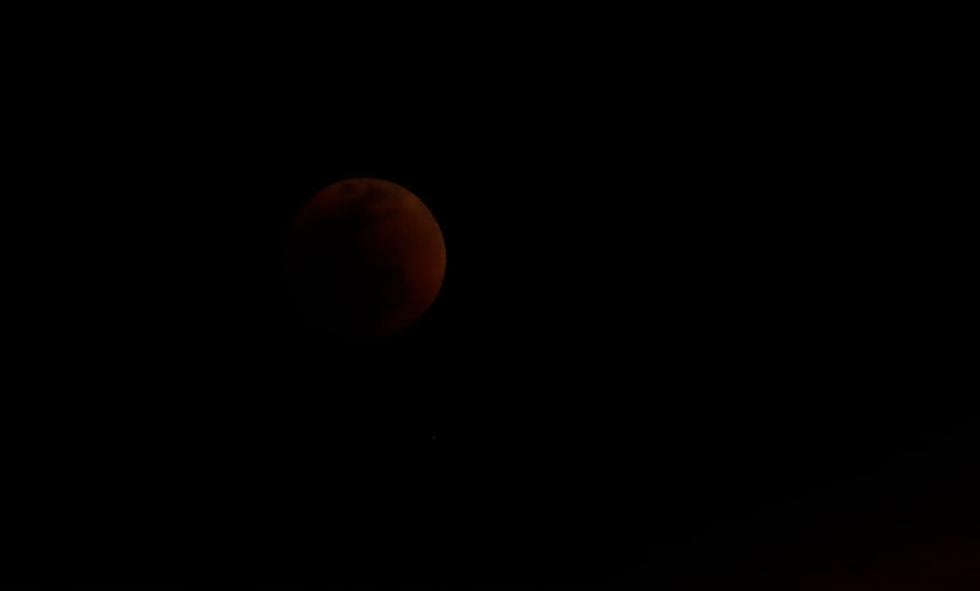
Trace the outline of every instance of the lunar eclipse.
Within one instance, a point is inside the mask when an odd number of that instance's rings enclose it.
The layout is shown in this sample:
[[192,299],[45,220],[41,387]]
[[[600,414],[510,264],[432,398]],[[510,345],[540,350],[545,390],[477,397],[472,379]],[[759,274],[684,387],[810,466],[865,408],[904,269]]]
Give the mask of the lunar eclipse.
[[361,178],[341,181],[328,186],[315,195],[296,216],[288,232],[285,261],[288,284],[294,302],[303,321],[331,338],[363,341],[394,335],[415,323],[435,301],[443,281],[446,264],[446,250],[440,226],[426,205],[406,188],[386,180]]

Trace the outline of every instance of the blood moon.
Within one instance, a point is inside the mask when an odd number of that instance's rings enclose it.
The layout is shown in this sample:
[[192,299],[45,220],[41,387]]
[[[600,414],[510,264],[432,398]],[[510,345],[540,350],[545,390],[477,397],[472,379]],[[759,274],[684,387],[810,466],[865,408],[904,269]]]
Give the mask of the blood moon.
[[324,188],[299,212],[289,230],[286,251],[286,269],[290,290],[303,318],[331,336],[359,340],[392,335],[414,323],[434,302],[441,288],[446,268],[446,251],[440,226],[424,203],[410,191],[394,183],[378,179],[360,178],[341,181]]

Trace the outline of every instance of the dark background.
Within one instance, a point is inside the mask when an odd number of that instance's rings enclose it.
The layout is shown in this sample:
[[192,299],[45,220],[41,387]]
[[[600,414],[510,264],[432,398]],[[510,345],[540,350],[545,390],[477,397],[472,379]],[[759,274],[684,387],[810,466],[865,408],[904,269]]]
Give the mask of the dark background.
[[[922,507],[969,507],[972,430],[963,371],[973,324],[967,226],[953,172],[960,164],[940,108],[903,58],[894,65],[874,50],[838,56],[774,40],[626,31],[597,24],[591,29],[526,23],[416,30],[393,17],[370,26],[325,20],[306,29],[228,19],[146,28],[138,18],[108,36],[66,37],[61,27],[13,46],[12,148],[4,208],[8,340],[3,423],[8,559],[13,586],[345,586],[558,587],[724,581],[729,572],[768,570],[781,549],[924,520]],[[419,324],[400,336],[365,347],[330,343],[297,320],[283,291],[280,260],[286,224],[308,198],[330,182],[363,175],[402,183],[427,203],[444,229],[449,265],[441,297]]]

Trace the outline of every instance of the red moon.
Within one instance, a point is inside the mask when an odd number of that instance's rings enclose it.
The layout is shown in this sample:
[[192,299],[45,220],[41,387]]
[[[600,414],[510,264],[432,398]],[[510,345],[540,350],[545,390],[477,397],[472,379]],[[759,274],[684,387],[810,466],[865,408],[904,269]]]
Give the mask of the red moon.
[[318,193],[297,215],[288,235],[286,256],[287,274],[294,300],[304,318],[333,337],[367,339],[392,335],[412,325],[434,302],[442,285],[446,264],[446,251],[440,226],[424,203],[410,191],[394,183],[377,179],[362,178],[346,180],[330,185]]

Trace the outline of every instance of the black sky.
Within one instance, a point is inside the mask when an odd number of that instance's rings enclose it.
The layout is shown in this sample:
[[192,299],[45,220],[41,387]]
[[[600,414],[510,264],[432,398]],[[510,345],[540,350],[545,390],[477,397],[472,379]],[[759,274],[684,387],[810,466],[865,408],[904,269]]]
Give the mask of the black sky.
[[[14,584],[124,586],[551,586],[654,583],[685,569],[716,573],[733,555],[691,543],[735,523],[748,523],[742,542],[756,549],[782,503],[808,497],[794,515],[804,521],[846,501],[882,486],[870,473],[919,454],[944,458],[942,483],[958,482],[970,459],[948,460],[949,439],[970,423],[960,384],[968,296],[963,212],[947,203],[950,160],[929,148],[932,128],[910,114],[906,80],[882,64],[780,51],[734,53],[732,40],[711,48],[661,36],[649,58],[634,35],[535,43],[526,30],[519,50],[508,35],[450,34],[446,42],[402,52],[404,39],[378,28],[319,45],[308,32],[277,36],[239,32],[184,52],[166,35],[126,57],[111,42],[77,53],[48,44],[19,93],[17,180],[9,182],[9,201],[10,385],[5,388],[4,435],[13,501]],[[339,346],[304,328],[291,311],[282,286],[281,247],[289,219],[318,189],[337,180],[365,175],[396,181],[423,198],[443,227],[449,257],[445,288],[429,314],[409,332],[373,346]],[[938,484],[929,495],[960,494]]]

